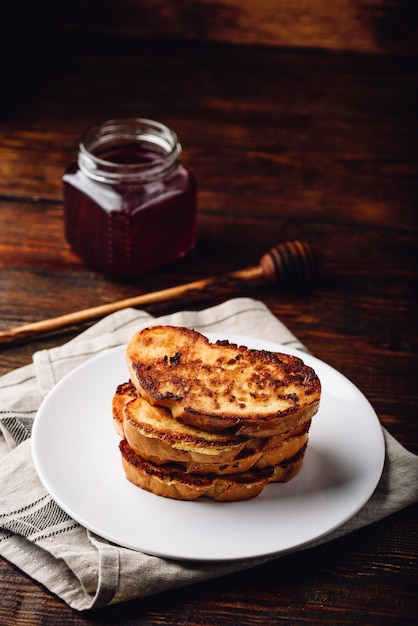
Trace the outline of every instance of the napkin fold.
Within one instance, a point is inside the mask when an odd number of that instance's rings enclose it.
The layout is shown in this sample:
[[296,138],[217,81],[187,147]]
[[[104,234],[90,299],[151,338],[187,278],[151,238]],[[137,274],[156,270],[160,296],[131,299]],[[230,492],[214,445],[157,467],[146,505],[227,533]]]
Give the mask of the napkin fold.
[[[87,530],[68,516],[53,500],[39,480],[32,461],[30,436],[32,424],[41,402],[64,375],[90,358],[108,349],[125,344],[136,330],[156,323],[188,326],[202,332],[235,333],[269,340],[306,351],[306,347],[282,324],[262,302],[248,298],[234,298],[214,307],[199,311],[184,311],[156,318],[141,310],[128,309],[109,315],[64,345],[34,353],[32,363],[0,377],[0,554],[65,601],[72,608],[82,611],[151,595],[169,589],[220,576],[260,564],[275,556],[229,562],[183,562],[156,557],[115,545]],[[413,503],[418,501],[418,458],[400,445],[387,431],[383,429],[386,446],[385,466],[377,489],[363,509],[337,530],[299,549],[314,547],[377,521]]]

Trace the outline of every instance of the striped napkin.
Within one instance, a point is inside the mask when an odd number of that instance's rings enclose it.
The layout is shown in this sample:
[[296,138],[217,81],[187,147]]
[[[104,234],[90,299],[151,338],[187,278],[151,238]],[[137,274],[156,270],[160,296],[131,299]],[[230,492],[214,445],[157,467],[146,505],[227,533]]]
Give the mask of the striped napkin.
[[[141,310],[127,309],[110,315],[64,345],[34,353],[32,363],[0,377],[0,554],[47,588],[76,610],[83,611],[150,595],[169,589],[224,575],[265,562],[267,558],[228,562],[188,562],[163,559],[115,545],[87,530],[68,516],[54,501],[38,479],[31,457],[31,427],[41,402],[64,375],[100,352],[125,344],[134,332],[152,324],[170,324],[191,327],[202,332],[235,333],[269,340],[302,350],[307,350],[262,302],[248,298],[235,298],[214,307],[199,311],[184,311],[156,318]],[[384,430],[386,457],[384,471],[376,491],[361,511],[336,531],[304,547],[312,547],[341,536],[374,522],[418,501],[418,457],[408,452]]]

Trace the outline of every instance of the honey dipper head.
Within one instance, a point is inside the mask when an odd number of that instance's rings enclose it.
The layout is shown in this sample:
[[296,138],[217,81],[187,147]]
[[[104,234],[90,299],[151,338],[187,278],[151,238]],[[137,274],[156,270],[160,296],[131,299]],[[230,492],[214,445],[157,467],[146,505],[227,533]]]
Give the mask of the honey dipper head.
[[307,242],[295,240],[279,243],[261,258],[260,263],[264,273],[265,282],[270,283],[275,283],[282,287],[295,285],[313,280],[318,275],[320,264],[320,256],[318,251],[315,246]]

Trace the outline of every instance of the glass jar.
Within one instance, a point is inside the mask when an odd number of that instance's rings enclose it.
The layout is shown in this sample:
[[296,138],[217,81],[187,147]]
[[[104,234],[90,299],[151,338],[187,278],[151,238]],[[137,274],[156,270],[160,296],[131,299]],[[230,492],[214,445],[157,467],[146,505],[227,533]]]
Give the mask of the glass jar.
[[196,237],[196,183],[194,177],[180,162],[181,148],[176,133],[159,122],[140,118],[128,119],[114,119],[94,126],[86,132],[80,143],[77,162],[69,165],[63,177],[65,235],[72,247],[86,262],[108,274],[120,276],[133,276],[170,262],[184,255],[194,246]]

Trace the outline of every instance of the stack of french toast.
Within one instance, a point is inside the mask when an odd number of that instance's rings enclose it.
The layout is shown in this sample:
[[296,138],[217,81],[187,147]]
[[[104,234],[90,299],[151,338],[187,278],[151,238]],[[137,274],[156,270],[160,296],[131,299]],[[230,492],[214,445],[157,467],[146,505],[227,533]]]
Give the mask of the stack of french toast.
[[113,418],[116,429],[121,438],[119,449],[126,478],[139,487],[158,495],[181,500],[194,500],[205,497],[218,501],[241,501],[256,497],[270,482],[287,482],[301,470],[307,443],[311,420],[319,408],[321,384],[314,370],[296,356],[247,348],[223,340],[212,343],[197,331],[181,327],[156,325],[133,334],[126,348],[126,358],[130,380],[119,385],[113,397]]

